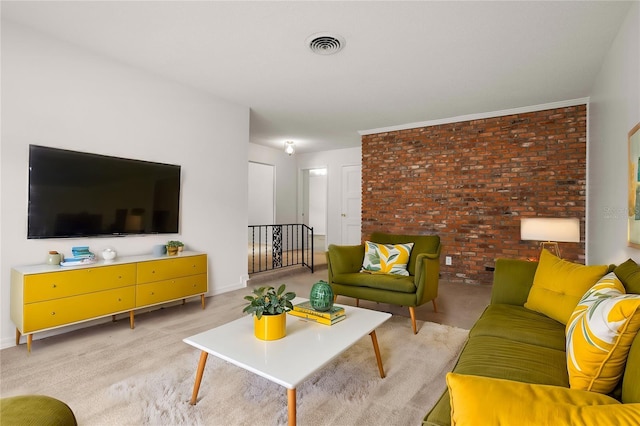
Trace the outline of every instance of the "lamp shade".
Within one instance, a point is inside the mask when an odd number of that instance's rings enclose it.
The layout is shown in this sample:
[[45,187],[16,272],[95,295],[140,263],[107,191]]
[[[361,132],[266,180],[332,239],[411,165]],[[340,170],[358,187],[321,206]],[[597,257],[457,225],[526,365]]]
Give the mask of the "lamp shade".
[[580,222],[578,218],[521,218],[521,240],[545,241],[562,242],[580,242]]

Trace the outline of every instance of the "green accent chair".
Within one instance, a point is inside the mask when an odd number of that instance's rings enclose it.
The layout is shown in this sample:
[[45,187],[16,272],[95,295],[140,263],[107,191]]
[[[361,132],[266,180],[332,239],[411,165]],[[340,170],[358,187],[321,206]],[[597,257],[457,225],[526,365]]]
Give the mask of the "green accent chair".
[[31,425],[36,426],[77,426],[77,422],[75,416],[69,406],[63,402],[51,397],[40,395],[25,395],[23,396],[8,397],[0,399],[0,424],[4,426],[26,426]]
[[355,298],[357,306],[360,299],[408,307],[412,323],[413,333],[417,334],[415,314],[415,308],[432,300],[434,309],[437,313],[436,301],[438,290],[441,246],[439,235],[400,235],[375,232],[370,236],[369,241],[386,244],[414,243],[407,268],[409,272],[409,276],[385,274],[372,274],[360,272],[364,260],[365,248],[364,244],[353,246],[330,245],[326,254],[328,269],[328,279],[335,296],[341,295]]

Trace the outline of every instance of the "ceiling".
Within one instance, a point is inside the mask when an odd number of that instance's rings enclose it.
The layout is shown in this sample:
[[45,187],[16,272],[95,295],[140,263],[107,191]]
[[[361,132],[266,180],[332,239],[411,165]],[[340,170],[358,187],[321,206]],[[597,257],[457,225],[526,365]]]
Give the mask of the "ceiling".
[[[1,1],[2,19],[14,21],[128,64],[180,82],[251,109],[250,142],[281,149],[285,140],[295,140],[297,153],[360,146],[358,131],[570,100],[588,97],[606,54],[632,3],[604,1],[471,1],[372,1],[279,1],[166,1]],[[345,48],[335,55],[316,55],[304,43],[311,34],[328,31],[345,37]]]

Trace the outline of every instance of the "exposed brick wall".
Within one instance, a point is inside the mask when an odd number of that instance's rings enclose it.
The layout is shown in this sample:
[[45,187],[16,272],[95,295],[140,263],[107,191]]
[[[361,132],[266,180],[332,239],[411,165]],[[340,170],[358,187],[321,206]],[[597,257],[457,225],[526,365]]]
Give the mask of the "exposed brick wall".
[[[374,231],[414,234],[439,234],[442,242],[441,271],[443,280],[480,284],[490,284],[494,275],[485,269],[494,267],[495,258],[530,258],[539,256],[538,243],[520,240],[520,217],[578,217],[581,222],[581,243],[559,243],[563,258],[584,264],[584,227],[586,192],[586,105],[570,107],[362,136],[362,236],[365,240]],[[452,266],[445,266],[445,256],[452,256]]]

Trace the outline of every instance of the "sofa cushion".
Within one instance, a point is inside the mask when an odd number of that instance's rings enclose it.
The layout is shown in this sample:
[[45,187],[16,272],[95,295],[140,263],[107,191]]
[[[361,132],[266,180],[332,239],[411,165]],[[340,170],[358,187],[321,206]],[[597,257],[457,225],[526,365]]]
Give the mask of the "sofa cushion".
[[[476,336],[470,338],[465,346],[453,371],[460,374],[475,375],[532,383],[546,384],[568,388],[569,384],[566,366],[566,355],[564,350],[558,350],[516,341],[505,338],[490,336]],[[422,423],[426,425],[447,425],[450,421],[450,402],[447,390]]]
[[640,414],[640,404],[621,404],[614,399],[604,395],[554,386],[522,383],[514,381],[450,373],[446,377],[450,397],[451,411],[451,422],[452,426],[479,425],[573,425],[599,426],[605,424],[628,425],[637,425]]
[[637,335],[633,342],[629,351],[621,388],[621,401],[624,403],[640,403],[640,335]]
[[640,294],[640,266],[636,262],[631,259],[629,259],[621,264],[617,266],[614,270],[615,273],[622,282],[624,286],[627,293]]
[[454,371],[463,374],[471,374],[527,382],[569,387],[565,351],[553,349],[494,336],[478,336],[469,339],[462,352]]
[[565,326],[557,321],[537,312],[529,310],[521,306],[502,304],[492,304],[487,307],[482,315],[470,331],[470,337],[481,336],[493,336],[563,351],[565,350]]
[[386,244],[365,241],[365,253],[361,271],[366,273],[383,274],[391,274],[408,276],[409,274],[407,267],[414,243]]
[[574,263],[563,260],[554,255],[547,250],[543,249],[540,256],[540,260],[534,277],[534,281],[524,307],[542,313],[566,325],[578,302],[588,289],[607,273],[608,265],[587,266]]
[[362,273],[347,273],[343,274],[338,274],[333,277],[333,281],[342,285],[373,288],[385,290],[391,290],[396,292],[409,293],[415,293],[416,289],[413,277],[407,276],[388,274],[378,274],[370,275]]
[[622,284],[614,272],[611,272],[597,282],[584,296],[579,302],[567,325],[567,362],[571,389],[576,389],[606,393],[613,391],[623,374],[630,346],[640,327],[640,295],[626,295]]

